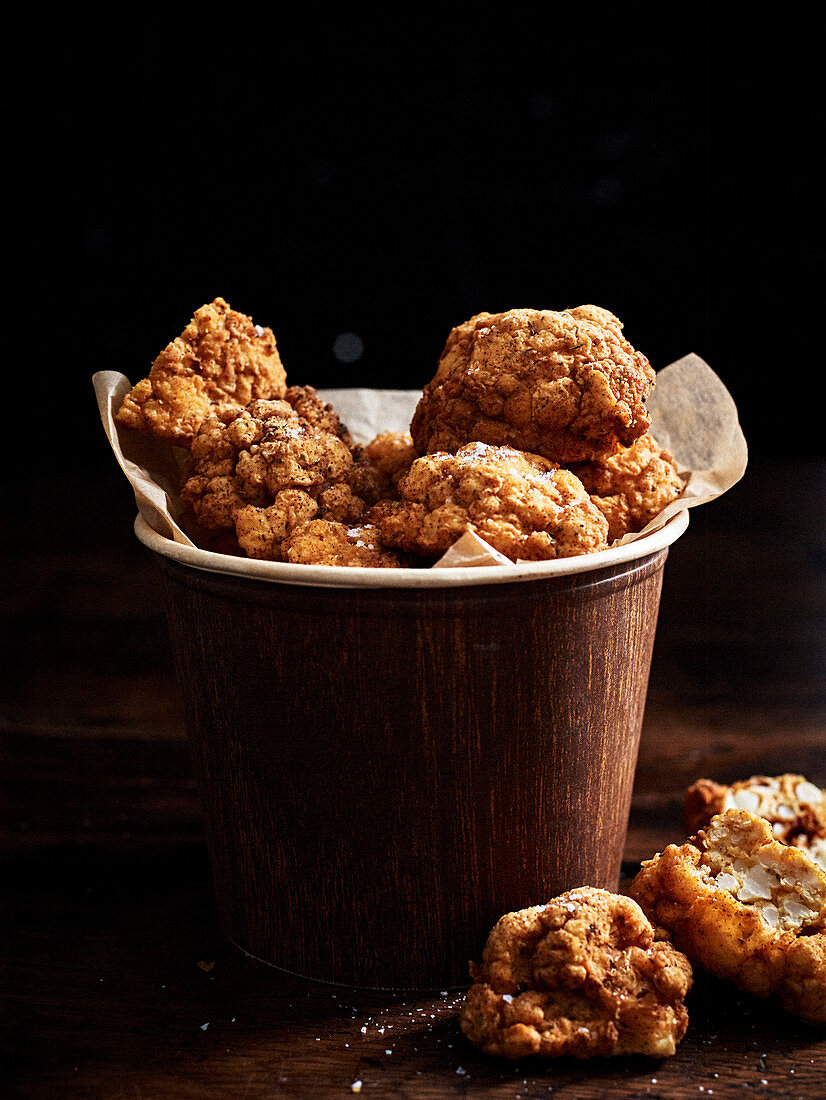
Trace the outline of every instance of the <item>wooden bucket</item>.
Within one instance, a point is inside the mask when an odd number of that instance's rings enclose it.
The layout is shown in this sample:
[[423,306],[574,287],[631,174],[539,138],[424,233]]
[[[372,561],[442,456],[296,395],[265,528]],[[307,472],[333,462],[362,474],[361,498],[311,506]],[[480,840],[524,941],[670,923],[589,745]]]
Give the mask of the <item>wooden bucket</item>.
[[535,570],[527,580],[444,584],[438,587],[319,587],[194,568],[175,545],[138,531],[154,552],[164,578],[171,634],[205,820],[219,914],[228,939],[258,959],[308,978],[362,987],[430,989],[468,984],[468,959],[478,959],[489,930],[504,912],[531,906],[583,883],[615,890],[623,851],[667,547],[687,526],[683,512],[661,531],[635,544],[638,556],[590,567],[586,558],[566,560],[582,571]]

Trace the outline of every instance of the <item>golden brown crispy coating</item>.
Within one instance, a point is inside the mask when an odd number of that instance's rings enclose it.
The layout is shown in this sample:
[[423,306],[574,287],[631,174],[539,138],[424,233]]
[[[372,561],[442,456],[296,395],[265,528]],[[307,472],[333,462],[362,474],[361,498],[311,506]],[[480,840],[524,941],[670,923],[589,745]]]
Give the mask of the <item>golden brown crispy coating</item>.
[[459,1019],[463,1033],[486,1053],[518,1059],[527,1055],[588,1057],[633,1054],[661,1057],[673,1055],[689,1021],[683,1000],[690,987],[692,974],[688,960],[668,942],[663,931],[653,928],[638,905],[630,899],[588,886],[562,894],[545,905],[507,914],[499,920],[488,938],[481,967],[472,966],[473,983]]
[[575,465],[571,468],[584,484],[593,501],[606,517],[609,524],[608,541],[612,542],[628,533],[640,531],[670,503],[681,495],[685,487],[685,481],[680,477],[672,455],[658,446],[649,433],[634,441],[632,445],[596,462]]
[[417,460],[399,483],[401,501],[382,501],[367,514],[380,530],[383,543],[419,554],[434,556],[445,551],[468,529],[513,560],[544,560],[593,552],[606,547],[607,522],[591,501],[580,481],[572,474],[544,458],[503,447],[474,443],[461,448],[456,454],[434,452]]
[[543,456],[562,464],[592,460],[629,444],[647,431],[651,423],[644,404],[656,377],[645,356],[633,348],[623,336],[621,322],[608,311],[590,304],[562,311],[513,309],[499,314],[481,313],[451,330],[433,379],[425,386],[410,427],[418,452],[455,451],[472,440],[507,446]]
[[[339,485],[350,507],[360,516],[366,506],[363,500],[355,500],[348,481],[355,467],[352,455],[344,440],[305,419],[286,401],[253,401],[244,409],[226,409],[203,422],[192,444],[190,473],[181,493],[182,504],[190,508],[201,525],[208,530],[235,529],[240,545],[249,557],[281,561],[280,545],[295,525],[325,513],[325,500]],[[334,495],[327,503],[343,508],[342,502]]]
[[755,996],[779,995],[784,1008],[811,1022],[826,1023],[826,873],[801,850],[773,840],[769,823],[745,810],[731,809],[714,817],[709,826],[682,846],[671,845],[653,859],[644,863],[629,891],[652,921],[672,931],[675,944],[694,962]]
[[[318,499],[321,512],[325,519],[349,525],[359,523],[369,506],[364,496],[353,487],[353,481],[362,481],[358,464],[353,464],[346,481],[331,485],[320,493]],[[365,493],[365,487],[362,483],[359,487]]]
[[321,400],[314,386],[289,386],[286,391],[284,398],[296,412],[314,426],[341,438],[349,448],[353,449],[353,441],[349,431],[332,405]]
[[282,490],[276,494],[272,504],[264,507],[248,504],[237,509],[234,516],[234,524],[239,544],[248,557],[262,560],[283,561],[282,545],[292,530],[297,526],[312,520],[318,512],[318,505],[305,491],[294,488]]
[[262,491],[274,496],[283,489],[299,487],[315,498],[326,485],[343,480],[352,464],[351,452],[341,439],[313,426],[301,417],[290,418],[273,416],[262,422],[262,430],[248,447],[239,451],[236,462],[236,474],[249,492]]
[[801,775],[788,773],[778,776],[754,776],[727,786],[701,778],[686,791],[684,813],[687,833],[693,834],[708,825],[715,815],[731,808],[747,810],[767,820],[771,826],[774,839],[803,849],[826,871],[826,792]]
[[282,544],[282,556],[285,561],[298,564],[391,568],[401,568],[402,563],[398,555],[382,546],[376,528],[368,524],[353,526],[321,519],[316,519],[295,527]]
[[379,434],[364,447],[366,457],[389,481],[391,486],[396,486],[400,480],[409,470],[418,455],[409,433],[386,431]]
[[148,377],[139,382],[125,398],[116,418],[120,425],[145,431],[184,447],[189,447],[201,423],[209,417],[229,409],[238,409],[257,399],[281,398],[284,394],[286,376],[271,329],[255,325],[250,318],[231,309],[221,297],[198,309],[184,331],[163,350],[152,365]]
[[383,500],[398,499],[398,483],[417,456],[408,433],[386,431],[366,445],[355,445],[352,449],[354,464],[347,478],[348,494],[343,487],[337,486],[331,491],[324,494],[322,502],[326,516],[344,523],[354,523],[362,519],[367,508]]

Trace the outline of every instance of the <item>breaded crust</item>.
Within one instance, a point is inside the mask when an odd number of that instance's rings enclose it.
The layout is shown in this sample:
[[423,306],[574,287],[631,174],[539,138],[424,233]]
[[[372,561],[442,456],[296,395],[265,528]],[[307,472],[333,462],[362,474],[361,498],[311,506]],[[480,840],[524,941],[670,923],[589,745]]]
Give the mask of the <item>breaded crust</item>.
[[399,481],[408,471],[418,456],[410,434],[396,431],[386,431],[379,434],[364,447],[365,456],[378,470],[388,478],[391,486],[395,487]]
[[471,530],[510,559],[544,560],[587,553],[605,548],[608,525],[576,476],[546,459],[507,448],[477,443],[463,447],[455,454],[443,452],[426,455],[416,461],[399,483],[400,501],[382,501],[368,513],[370,521],[378,527],[384,544],[431,557],[443,553],[466,531]]
[[295,527],[281,545],[283,561],[299,564],[388,568],[401,568],[403,563],[397,554],[381,545],[378,530],[369,524],[352,526],[328,520],[315,519]]
[[513,309],[498,314],[481,313],[451,330],[433,379],[426,385],[411,423],[411,435],[419,453],[457,450],[469,442],[477,441],[539,454],[561,464],[593,460],[628,445],[647,431],[651,423],[644,404],[656,377],[645,356],[633,348],[623,335],[621,322],[607,310],[587,305],[562,311]]
[[242,407],[254,400],[280,398],[284,396],[286,374],[279,355],[272,330],[254,324],[249,317],[232,309],[223,298],[216,299],[198,309],[184,331],[159,354],[146,378],[137,383],[123,401],[115,419],[123,426],[145,431],[181,446],[189,447],[201,423],[210,416]]
[[[227,409],[202,423],[192,443],[190,472],[181,493],[181,500],[206,530],[234,529],[241,549],[252,558],[281,561],[281,544],[296,525],[329,513],[338,518],[338,511],[361,514],[367,505],[352,492],[349,482],[354,470],[353,455],[342,437],[315,425],[300,414],[286,401],[254,401],[242,409]],[[334,410],[323,413],[328,420]]]
[[755,996],[779,995],[784,1008],[811,1022],[826,1023],[826,873],[801,850],[774,841],[768,822],[747,811],[732,809],[714,817],[709,826],[682,846],[671,845],[644,865],[629,890],[652,921],[672,931],[675,943],[693,962]]
[[683,1000],[691,985],[692,973],[688,960],[668,942],[662,930],[654,929],[638,905],[629,898],[586,886],[566,893],[541,906],[506,914],[497,922],[484,948],[482,967],[472,966],[473,983],[461,1013],[460,1026],[465,1035],[486,1053],[518,1059],[527,1055],[587,1057],[643,1053],[657,1058],[673,1055],[689,1021]]
[[679,473],[672,455],[658,445],[648,432],[631,445],[597,462],[573,465],[572,470],[580,478],[594,503],[605,516],[609,524],[608,541],[612,542],[628,534],[641,530],[670,503],[682,495],[686,483]]

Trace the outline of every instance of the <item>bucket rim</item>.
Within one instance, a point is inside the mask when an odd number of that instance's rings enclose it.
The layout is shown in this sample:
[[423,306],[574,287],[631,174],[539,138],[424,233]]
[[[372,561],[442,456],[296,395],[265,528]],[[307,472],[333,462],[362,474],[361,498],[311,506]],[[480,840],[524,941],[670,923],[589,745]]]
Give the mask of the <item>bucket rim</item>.
[[335,588],[446,588],[523,582],[597,571],[651,555],[669,546],[685,532],[689,522],[688,509],[680,509],[662,526],[649,534],[625,544],[588,554],[545,561],[516,564],[451,568],[400,569],[299,564],[263,561],[212,552],[174,542],[155,531],[139,512],[133,526],[136,536],[148,549],[183,566],[204,572],[227,574],[258,581],[280,584]]

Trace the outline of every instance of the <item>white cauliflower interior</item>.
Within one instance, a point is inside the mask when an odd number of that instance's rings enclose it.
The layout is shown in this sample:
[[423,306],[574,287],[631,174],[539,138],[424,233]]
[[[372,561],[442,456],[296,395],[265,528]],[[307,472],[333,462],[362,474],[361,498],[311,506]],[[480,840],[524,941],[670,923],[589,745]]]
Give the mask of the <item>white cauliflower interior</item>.
[[703,864],[708,877],[718,889],[727,891],[743,904],[754,908],[768,927],[782,931],[798,931],[821,921],[826,904],[826,876],[798,849],[782,846],[771,840],[762,842],[753,825],[738,815],[725,814],[715,818],[705,832]]

